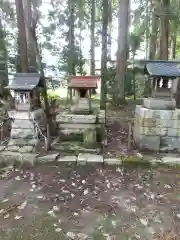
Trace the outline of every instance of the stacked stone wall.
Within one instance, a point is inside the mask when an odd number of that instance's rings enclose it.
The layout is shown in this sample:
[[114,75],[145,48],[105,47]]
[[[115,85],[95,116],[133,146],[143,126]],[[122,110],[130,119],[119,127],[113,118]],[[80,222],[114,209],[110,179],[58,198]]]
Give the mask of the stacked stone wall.
[[180,109],[170,110],[154,110],[145,108],[142,106],[136,106],[135,114],[134,131],[134,138],[136,143],[140,149],[145,149],[153,151],[180,151]]

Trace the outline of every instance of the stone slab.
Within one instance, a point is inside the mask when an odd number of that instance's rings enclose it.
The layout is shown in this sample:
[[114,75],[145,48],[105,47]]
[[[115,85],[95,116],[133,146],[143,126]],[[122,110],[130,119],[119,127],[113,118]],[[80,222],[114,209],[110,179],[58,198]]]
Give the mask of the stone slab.
[[174,156],[163,156],[165,157],[161,157],[163,158],[161,159],[164,164],[176,164],[180,165],[180,157]]
[[170,137],[166,136],[161,138],[160,149],[162,151],[166,151],[164,152],[171,151],[179,151],[180,149],[180,137]]
[[59,157],[57,161],[60,162],[76,162],[77,161],[77,157],[75,156],[70,156],[72,155],[68,156],[65,156]]
[[152,151],[159,152],[160,148],[160,136],[152,136],[140,135],[140,134],[135,136],[135,141],[138,147],[142,150],[147,150]]
[[2,151],[1,153],[0,151],[0,155],[4,157],[6,159],[7,157],[8,161],[10,159],[15,162],[16,161],[23,163],[23,162],[27,162],[32,164],[33,165],[35,163],[36,157],[39,155],[35,153],[21,153],[9,151]]
[[122,160],[117,158],[105,158],[104,161],[105,164],[112,165],[121,165],[122,164]]
[[178,128],[170,127],[172,128],[168,128],[167,136],[170,137],[180,137],[180,129]]
[[80,158],[80,161],[83,161],[89,163],[87,162],[92,162],[97,163],[95,162],[99,163],[103,163],[103,156],[101,155],[96,154],[80,153],[78,156],[78,160],[77,160],[78,162]]
[[56,160],[57,160],[57,159],[60,154],[59,153],[55,153],[53,154],[46,154],[45,156],[41,156],[37,158],[37,162],[44,162],[44,163],[48,162],[52,162]]
[[176,101],[174,99],[172,100],[159,99],[153,98],[144,98],[143,101],[143,105],[145,108],[157,110],[171,110],[175,109],[176,105]]
[[95,115],[82,115],[70,114],[66,113],[62,113],[58,115],[57,114],[56,121],[59,123],[88,123],[86,124],[91,123],[96,123],[97,116]]
[[79,130],[86,129],[92,129],[90,128],[94,129],[100,126],[96,124],[88,124],[80,123],[82,124],[76,123],[78,124],[68,123],[61,123],[60,125],[59,123],[59,128],[62,129],[75,129],[73,130],[77,129],[81,129]]
[[136,115],[141,117],[144,118],[150,118],[161,119],[165,119],[167,120],[178,119],[176,118],[178,114],[176,109],[174,110],[154,110],[145,108],[141,105],[136,105],[135,114],[135,118],[136,116]]
[[159,128],[151,127],[153,128],[145,127],[139,127],[139,133],[140,135],[155,136],[166,136],[168,132],[168,128],[158,127]]

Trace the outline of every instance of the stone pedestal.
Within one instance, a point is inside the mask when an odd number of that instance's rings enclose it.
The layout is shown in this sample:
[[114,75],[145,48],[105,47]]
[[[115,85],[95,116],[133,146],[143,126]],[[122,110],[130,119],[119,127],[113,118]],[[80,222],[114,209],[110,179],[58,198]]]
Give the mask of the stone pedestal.
[[11,129],[11,137],[8,146],[8,151],[31,152],[34,151],[38,143],[39,137],[39,132],[38,128],[43,132],[46,128],[46,117],[44,111],[41,109],[39,109],[31,112],[23,111],[9,111],[9,116],[12,120]]
[[78,114],[89,113],[90,109],[89,111],[89,99],[87,98],[81,98],[70,108],[72,109],[70,109],[72,113]]
[[[163,100],[158,101],[158,99],[154,99],[154,101],[151,99],[145,99],[144,102],[146,104],[140,106],[140,105],[136,106],[135,114],[134,131],[134,138],[137,145],[140,149],[145,150],[149,150],[158,152],[159,151],[180,151],[180,109],[175,109],[170,110],[165,108],[164,110],[165,106],[173,106],[175,102],[171,101],[165,105],[163,105]],[[155,110],[156,105],[163,109],[156,109]],[[151,107],[154,109],[147,108]]]

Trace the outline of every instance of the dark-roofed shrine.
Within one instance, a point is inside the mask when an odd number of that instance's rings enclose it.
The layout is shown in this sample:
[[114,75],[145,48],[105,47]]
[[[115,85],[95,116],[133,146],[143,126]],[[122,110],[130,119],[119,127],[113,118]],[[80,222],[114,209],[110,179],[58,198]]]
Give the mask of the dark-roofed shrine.
[[8,150],[11,151],[15,148],[21,152],[25,151],[28,152],[33,152],[36,148],[39,141],[39,131],[43,132],[46,128],[46,116],[44,111],[41,106],[40,97],[40,90],[43,86],[43,80],[40,75],[41,74],[35,73],[16,73],[13,79],[6,88],[14,91],[14,100],[15,104],[14,109],[11,109],[8,114],[11,119],[13,119],[11,126],[11,139],[8,145]]
[[135,112],[134,135],[134,139],[137,145],[140,149],[153,151],[158,152],[180,151],[180,110],[176,108],[175,96],[177,88],[177,78],[180,77],[180,62],[166,61],[146,61],[144,69],[144,73],[148,76],[149,89],[152,91],[149,91],[149,97],[143,99],[142,105],[137,105]]

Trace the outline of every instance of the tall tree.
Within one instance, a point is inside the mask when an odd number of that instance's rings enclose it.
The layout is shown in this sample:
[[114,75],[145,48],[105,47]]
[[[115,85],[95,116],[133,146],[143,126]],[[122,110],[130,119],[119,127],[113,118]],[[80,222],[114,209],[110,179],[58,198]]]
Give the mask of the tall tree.
[[101,109],[105,109],[106,99],[106,88],[107,70],[107,40],[108,22],[108,0],[103,0],[103,6],[102,21],[103,19],[102,26],[102,47],[101,64],[101,98],[100,107]]
[[91,60],[90,73],[91,75],[95,75],[95,0],[91,0],[91,24],[90,28],[91,34],[91,46],[90,50],[91,56]]
[[160,56],[159,56],[161,60],[168,60],[169,50],[169,16],[170,4],[170,0],[161,0],[161,5],[160,22]]
[[19,47],[20,57],[20,61],[21,71],[24,72],[28,72],[28,62],[27,45],[26,35],[25,24],[24,13],[23,9],[23,5],[22,0],[15,0],[16,10],[17,19],[18,29],[18,38],[20,49]]
[[130,1],[128,0],[119,0],[119,4],[118,23],[118,41],[117,60],[116,78],[115,91],[116,95],[115,93],[116,102],[124,102],[125,95],[124,94],[124,90],[125,78],[127,63],[127,43],[128,39],[129,19],[129,9]]

